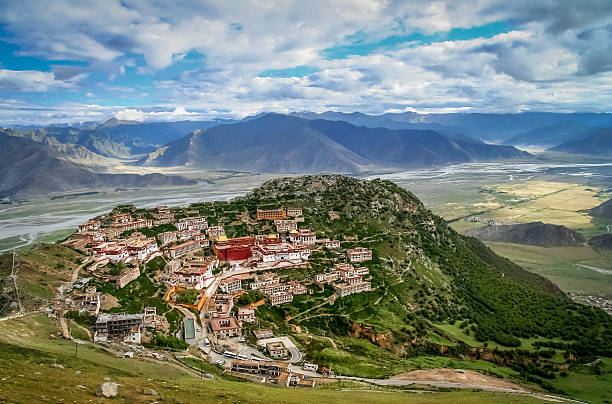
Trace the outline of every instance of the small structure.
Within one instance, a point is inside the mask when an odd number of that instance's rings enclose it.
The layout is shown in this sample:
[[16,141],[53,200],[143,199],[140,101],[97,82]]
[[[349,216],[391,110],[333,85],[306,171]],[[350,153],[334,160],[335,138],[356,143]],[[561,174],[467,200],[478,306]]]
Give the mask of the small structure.
[[278,284],[280,280],[277,274],[271,273],[265,273],[259,276],[255,276],[254,281],[250,285],[252,290],[260,289],[266,286],[271,285]]
[[274,222],[277,232],[281,233],[285,233],[290,231],[293,230],[297,230],[298,226],[296,221],[292,219],[286,219],[282,220],[275,220]]
[[210,322],[211,329],[216,338],[221,339],[225,339],[229,337],[236,337],[241,336],[242,325],[240,325],[235,317],[219,317],[217,318],[212,318]]
[[95,326],[95,330],[94,341],[101,342],[107,341],[108,338],[119,337],[123,337],[132,340],[137,337],[134,326],[139,329],[138,334],[143,325],[144,314],[127,314],[123,313],[119,314],[105,314],[98,316]]
[[266,344],[265,348],[269,355],[274,358],[284,359],[288,357],[289,351],[285,345],[280,341],[273,341],[275,342],[270,342]]
[[230,278],[223,279],[219,284],[219,289],[223,292],[229,294],[234,294],[242,290],[242,288],[241,279],[237,278],[230,277]]
[[248,307],[241,307],[238,309],[238,313],[237,317],[239,322],[255,323],[255,310]]
[[356,277],[360,280],[352,283],[342,284],[334,284],[333,286],[336,293],[341,297],[372,290],[370,282],[365,282],[361,281],[361,277]]
[[253,335],[254,335],[256,339],[260,340],[261,339],[265,339],[272,338],[273,336],[273,334],[271,330],[267,329],[259,329],[257,330],[253,330]]
[[292,217],[299,217],[303,216],[303,212],[302,208],[294,207],[289,207],[291,208],[287,208],[286,212],[287,216]]
[[316,243],[316,234],[309,229],[301,229],[298,231],[290,231],[290,241],[294,243],[299,243],[307,245],[312,245]]
[[347,254],[351,262],[359,262],[368,261],[372,259],[372,251],[369,249],[361,247],[357,247],[359,248],[351,249],[347,250]]
[[283,292],[285,293],[281,293],[274,295],[270,295],[266,298],[270,304],[274,306],[292,302],[293,300],[293,294],[289,292]]
[[157,235],[157,238],[161,245],[164,245],[173,242],[177,241],[178,237],[178,232],[174,231],[167,231],[169,232],[164,232]]

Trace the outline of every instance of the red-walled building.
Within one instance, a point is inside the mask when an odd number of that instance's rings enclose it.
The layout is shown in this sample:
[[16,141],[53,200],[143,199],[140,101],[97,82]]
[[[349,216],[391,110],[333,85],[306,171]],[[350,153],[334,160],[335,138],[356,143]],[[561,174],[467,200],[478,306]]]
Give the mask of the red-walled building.
[[228,238],[224,236],[221,236],[214,242],[213,249],[218,259],[225,262],[230,261],[243,261],[252,257],[252,248],[259,244],[267,245],[280,243],[282,241],[277,237],[271,236],[261,241],[257,242],[254,237],[249,236],[236,238]]

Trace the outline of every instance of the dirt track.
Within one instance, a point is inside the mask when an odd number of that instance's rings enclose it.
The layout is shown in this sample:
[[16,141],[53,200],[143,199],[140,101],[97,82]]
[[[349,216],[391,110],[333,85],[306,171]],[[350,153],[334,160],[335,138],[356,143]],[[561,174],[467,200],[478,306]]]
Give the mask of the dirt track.
[[418,370],[399,374],[390,378],[393,380],[400,380],[444,382],[458,383],[464,385],[471,385],[481,387],[497,388],[517,390],[523,390],[520,386],[502,379],[467,370],[463,374],[454,369],[443,369],[438,369]]

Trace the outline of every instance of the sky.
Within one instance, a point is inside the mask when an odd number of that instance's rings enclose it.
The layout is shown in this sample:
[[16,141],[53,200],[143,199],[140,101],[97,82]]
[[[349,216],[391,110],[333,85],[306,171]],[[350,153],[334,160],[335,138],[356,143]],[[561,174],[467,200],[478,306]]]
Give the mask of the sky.
[[192,1],[122,0],[21,0],[0,2],[0,126],[39,125],[101,121],[111,118],[145,121],[204,120],[219,118],[238,118],[262,112],[323,111],[329,110],[375,114],[413,111],[423,113],[472,112],[513,113],[527,111],[578,112],[612,112],[612,0],[498,0],[412,1],[374,0],[284,1],[254,0]]

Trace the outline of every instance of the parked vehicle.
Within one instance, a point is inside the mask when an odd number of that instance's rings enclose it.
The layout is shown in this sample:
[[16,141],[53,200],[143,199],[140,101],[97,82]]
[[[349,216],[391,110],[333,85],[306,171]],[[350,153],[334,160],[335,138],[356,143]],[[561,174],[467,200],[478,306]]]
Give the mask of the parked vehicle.
[[237,356],[237,354],[233,352],[229,351],[224,351],[223,354],[225,357],[232,358],[236,358]]

